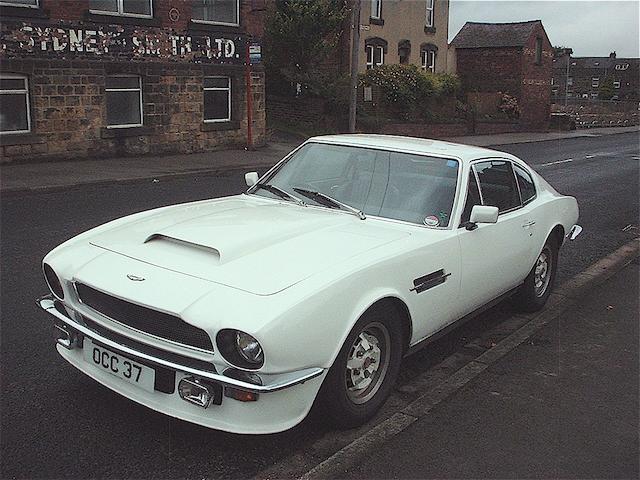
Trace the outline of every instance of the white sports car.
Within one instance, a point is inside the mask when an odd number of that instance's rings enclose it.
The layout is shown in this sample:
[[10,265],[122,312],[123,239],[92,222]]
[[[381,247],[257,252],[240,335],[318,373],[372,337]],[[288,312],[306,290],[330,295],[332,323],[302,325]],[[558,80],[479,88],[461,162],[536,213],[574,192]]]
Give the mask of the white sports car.
[[515,294],[519,306],[529,311],[542,308],[553,287],[559,248],[579,233],[577,200],[559,194],[533,170],[513,155],[481,148],[413,138],[373,135],[337,135],[310,138],[259,179],[255,171],[245,175],[249,189],[240,195],[161,208],[121,218],[79,235],[54,249],[43,260],[43,271],[51,293],[37,301],[53,317],[59,336],[56,347],[62,357],[84,373],[122,395],[165,414],[216,429],[240,433],[268,433],[286,430],[303,420],[316,400],[341,427],[365,423],[385,401],[396,382],[403,356],[428,343],[437,334],[509,294]]

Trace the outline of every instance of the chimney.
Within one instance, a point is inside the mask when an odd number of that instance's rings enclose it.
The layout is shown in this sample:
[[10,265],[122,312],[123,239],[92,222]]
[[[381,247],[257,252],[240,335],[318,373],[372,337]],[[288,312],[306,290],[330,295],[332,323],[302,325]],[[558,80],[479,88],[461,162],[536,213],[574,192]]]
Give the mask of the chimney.
[[616,57],[616,52],[614,51],[612,52],[611,52],[609,56],[611,59],[615,59]]

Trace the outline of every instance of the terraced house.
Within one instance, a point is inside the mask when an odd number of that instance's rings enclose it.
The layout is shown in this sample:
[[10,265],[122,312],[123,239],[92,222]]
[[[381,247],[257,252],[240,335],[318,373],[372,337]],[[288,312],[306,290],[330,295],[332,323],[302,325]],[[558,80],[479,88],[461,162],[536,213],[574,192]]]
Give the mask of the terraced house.
[[623,101],[638,101],[640,85],[640,58],[618,58],[615,52],[611,52],[608,57],[574,57],[564,54],[553,59],[553,79],[551,87],[553,100],[562,102],[566,99],[618,100]]
[[[362,0],[361,5],[360,28],[360,48],[364,55],[360,55],[360,71],[385,64],[414,64],[429,72],[447,72],[448,25],[449,15],[449,0]],[[346,52],[352,40],[347,38]]]
[[3,161],[37,158],[83,157],[207,151],[226,145],[263,144],[265,130],[264,73],[260,64],[248,65],[258,60],[256,44],[263,32],[264,0],[0,0],[0,142]]

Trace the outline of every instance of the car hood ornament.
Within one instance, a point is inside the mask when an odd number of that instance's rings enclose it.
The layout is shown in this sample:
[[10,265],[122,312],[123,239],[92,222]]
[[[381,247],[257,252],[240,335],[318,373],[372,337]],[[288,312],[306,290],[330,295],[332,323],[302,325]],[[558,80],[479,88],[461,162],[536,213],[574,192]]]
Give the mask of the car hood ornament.
[[130,280],[135,281],[141,282],[139,281],[143,281],[146,279],[143,277],[138,276],[131,274],[127,274],[127,278]]

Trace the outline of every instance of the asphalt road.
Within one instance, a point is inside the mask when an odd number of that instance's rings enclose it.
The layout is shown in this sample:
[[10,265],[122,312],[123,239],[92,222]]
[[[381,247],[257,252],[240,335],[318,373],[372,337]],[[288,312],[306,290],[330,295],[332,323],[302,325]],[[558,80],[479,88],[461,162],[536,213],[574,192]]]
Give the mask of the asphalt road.
[[[0,477],[5,478],[238,478],[251,476],[315,445],[324,446],[317,453],[317,462],[345,441],[349,433],[331,431],[314,415],[299,426],[282,434],[256,437],[232,435],[209,430],[163,416],[123,398],[90,380],[60,359],[54,349],[52,328],[45,314],[37,309],[32,300],[47,290],[40,272],[40,261],[46,252],[71,236],[99,224],[130,213],[169,204],[231,194],[243,190],[243,176],[236,174],[225,177],[196,176],[152,183],[77,187],[64,192],[3,196],[0,206],[1,248],[1,319],[0,323],[1,371]],[[639,151],[637,134],[625,134],[495,147],[516,154],[533,166],[560,192],[578,197],[584,234],[562,252],[558,281],[563,281],[639,234]],[[397,392],[402,392],[402,382],[439,364],[443,359],[457,355],[462,345],[482,333],[483,329],[510,317],[510,306],[503,304],[405,361],[403,377]]]

